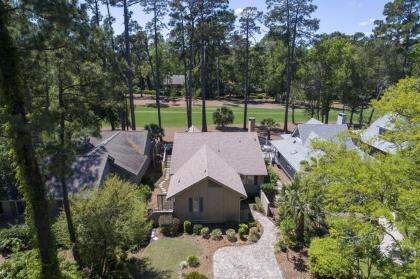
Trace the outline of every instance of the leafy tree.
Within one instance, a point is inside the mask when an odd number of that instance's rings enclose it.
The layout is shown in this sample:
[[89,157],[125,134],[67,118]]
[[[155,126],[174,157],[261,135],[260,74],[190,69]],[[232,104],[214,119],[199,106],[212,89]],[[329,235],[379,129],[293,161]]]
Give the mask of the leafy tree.
[[[130,250],[146,243],[148,234],[151,226],[147,218],[147,202],[138,186],[125,182],[114,176],[106,180],[103,189],[96,189],[89,193],[89,200],[82,197],[72,199],[73,217],[77,230],[77,241],[80,248],[80,255],[84,265],[91,269],[91,275],[103,277],[109,275],[111,271],[117,268],[119,261],[124,261],[124,254]],[[62,223],[63,218],[59,218]]]
[[249,48],[250,42],[249,37],[252,37],[254,33],[259,33],[260,29],[258,25],[257,25],[260,20],[262,16],[262,12],[258,11],[256,7],[247,7],[242,10],[241,15],[239,20],[240,24],[241,31],[245,36],[246,43],[245,46],[245,73],[244,108],[244,112],[243,129],[247,129],[247,109],[249,94]]
[[221,126],[224,127],[225,125],[233,123],[234,119],[234,115],[232,110],[226,107],[219,107],[213,114],[213,121],[217,126]]
[[288,117],[289,101],[291,89],[293,65],[294,65],[295,51],[297,45],[303,43],[305,39],[311,36],[313,32],[318,29],[319,20],[315,19],[311,19],[311,14],[318,8],[312,4],[312,0],[266,0],[268,8],[268,13],[266,19],[266,25],[270,28],[272,32],[283,34],[285,35],[288,52],[287,59],[287,78],[286,87],[285,110],[284,131],[288,132]]
[[271,140],[271,131],[278,126],[274,119],[270,118],[264,118],[261,122],[261,126],[262,124],[265,128],[267,132],[267,139],[270,140]]

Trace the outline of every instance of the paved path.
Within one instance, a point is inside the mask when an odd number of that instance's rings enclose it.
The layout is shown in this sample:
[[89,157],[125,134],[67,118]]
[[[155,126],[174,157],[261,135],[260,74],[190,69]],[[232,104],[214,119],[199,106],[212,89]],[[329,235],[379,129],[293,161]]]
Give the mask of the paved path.
[[254,218],[265,228],[262,236],[258,242],[254,244],[244,246],[226,247],[217,250],[213,257],[213,273],[214,279],[243,279],[283,279],[281,272],[274,255],[274,247],[277,235],[277,228],[268,218],[257,212],[252,211]]
[[[401,241],[405,238],[404,237],[393,224],[394,223],[389,222],[385,217],[380,217],[379,220],[379,224],[384,227],[385,231],[384,237],[380,245],[380,250],[386,257],[391,258],[394,262],[398,264],[402,264],[402,262],[398,256],[398,250],[395,245],[396,245],[395,241]],[[394,221],[395,219],[395,213],[393,213]]]

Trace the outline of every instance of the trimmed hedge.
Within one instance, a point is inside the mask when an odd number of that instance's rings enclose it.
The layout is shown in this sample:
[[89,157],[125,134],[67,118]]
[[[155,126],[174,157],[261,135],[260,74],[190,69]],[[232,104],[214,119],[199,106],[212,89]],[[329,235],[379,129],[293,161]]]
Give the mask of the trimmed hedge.
[[192,224],[189,220],[185,220],[183,224],[183,227],[184,233],[191,234],[192,230]]
[[163,234],[166,236],[173,236],[178,234],[179,230],[180,223],[179,219],[168,215],[163,215],[159,217],[159,226],[161,230],[162,234]]
[[211,234],[211,238],[214,240],[219,240],[223,239],[222,232],[220,229],[215,229],[213,230],[212,230]]
[[205,227],[201,229],[200,233],[202,237],[208,239],[210,236],[210,229],[207,227]]

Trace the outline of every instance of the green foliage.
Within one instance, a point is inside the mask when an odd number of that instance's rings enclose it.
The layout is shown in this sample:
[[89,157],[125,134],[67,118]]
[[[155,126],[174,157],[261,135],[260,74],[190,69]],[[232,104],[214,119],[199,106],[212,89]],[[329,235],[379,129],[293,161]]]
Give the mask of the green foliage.
[[271,166],[268,166],[267,169],[269,181],[267,181],[273,185],[276,185],[277,181],[280,179],[279,175],[275,172]]
[[70,240],[69,233],[67,226],[67,222],[66,217],[64,213],[60,213],[53,225],[52,224],[52,229],[58,247],[64,249],[69,249],[73,246]]
[[180,223],[179,219],[171,216],[169,215],[164,215],[160,216],[158,221],[161,232],[166,236],[173,236],[177,235],[179,231]]
[[260,236],[259,231],[258,233],[258,228],[256,227],[251,227],[249,231],[249,235],[248,239],[253,242],[257,242],[259,240]]
[[201,236],[204,238],[208,239],[210,236],[210,229],[207,227],[203,227],[200,232]]
[[274,197],[277,193],[277,188],[271,183],[265,183],[261,185],[261,189],[267,196],[268,197]]
[[352,274],[352,264],[348,256],[340,245],[340,242],[336,239],[327,237],[325,238],[316,238],[312,240],[310,247],[308,251],[311,272],[318,276],[322,278],[351,278]]
[[186,219],[183,223],[183,227],[184,233],[191,234],[192,232],[192,225],[191,221],[187,220]]
[[157,124],[152,123],[150,124],[145,125],[144,129],[149,132],[149,136],[152,140],[156,140],[155,141],[159,139],[165,135],[164,130],[164,129],[159,127]]
[[249,229],[248,224],[242,223],[239,225],[239,229],[242,229],[245,233],[245,235],[247,235],[249,231]]
[[226,231],[227,239],[232,242],[236,242],[237,238],[236,237],[236,233],[234,229],[229,229],[227,230]]
[[[40,278],[41,274],[41,268],[39,256],[38,252],[35,250],[30,250],[23,252],[16,252],[11,255],[11,257],[0,265],[0,274],[3,278],[24,279],[36,279]],[[82,274],[77,270],[77,266],[69,261],[63,257],[59,257],[59,267],[61,274],[61,278],[66,279],[83,279]]]
[[33,242],[32,233],[30,230],[29,226],[25,225],[15,225],[8,228],[0,229],[0,253],[10,253],[14,251],[18,251],[27,249],[31,247]]
[[265,118],[261,121],[261,125],[266,129],[268,141],[269,140],[271,139],[271,132],[274,128],[278,127],[278,123],[272,118]]
[[212,239],[215,240],[219,240],[223,239],[222,232],[220,229],[214,229],[210,232],[212,233],[210,234]]
[[253,204],[254,210],[259,211],[257,212],[262,212],[264,211],[263,208],[261,201],[261,198],[259,197],[255,197],[255,203]]
[[279,239],[276,243],[276,251],[279,251],[286,252],[288,247],[284,240],[283,239]]
[[213,121],[217,126],[221,126],[224,127],[225,125],[233,123],[234,119],[234,115],[232,110],[230,108],[226,107],[220,107],[222,108],[218,108],[214,113],[213,111]]
[[201,231],[203,227],[203,225],[199,224],[194,224],[193,227],[193,233],[196,235],[200,235]]
[[265,93],[258,93],[256,96],[257,99],[262,100],[268,97],[266,95]]
[[119,260],[124,261],[126,252],[132,249],[136,249],[140,245],[146,244],[151,225],[147,217],[147,206],[145,198],[137,186],[130,183],[121,181],[118,177],[112,176],[106,180],[103,188],[94,190],[93,192],[88,193],[89,199],[84,198],[83,196],[72,200],[72,211],[73,219],[76,229],[78,251],[82,260],[84,265],[92,268],[92,274],[106,274],[114,270],[118,267]]
[[183,278],[186,279],[209,279],[204,275],[199,273],[194,271],[195,272],[192,272],[185,274]]
[[194,255],[190,255],[189,257],[188,255],[187,262],[189,266],[194,268],[199,266],[200,264],[198,257]]

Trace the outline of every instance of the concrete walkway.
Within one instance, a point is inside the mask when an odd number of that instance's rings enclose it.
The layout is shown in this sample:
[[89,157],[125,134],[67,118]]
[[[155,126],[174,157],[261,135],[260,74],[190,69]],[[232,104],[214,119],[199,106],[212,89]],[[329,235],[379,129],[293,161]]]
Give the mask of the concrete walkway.
[[214,279],[232,279],[230,278],[240,279],[244,278],[249,279],[282,279],[283,277],[279,267],[275,258],[274,247],[277,236],[277,228],[267,217],[257,212],[252,211],[255,220],[257,220],[263,227],[263,235],[257,243],[245,246],[227,247],[222,248],[216,251],[213,257],[213,273]]

